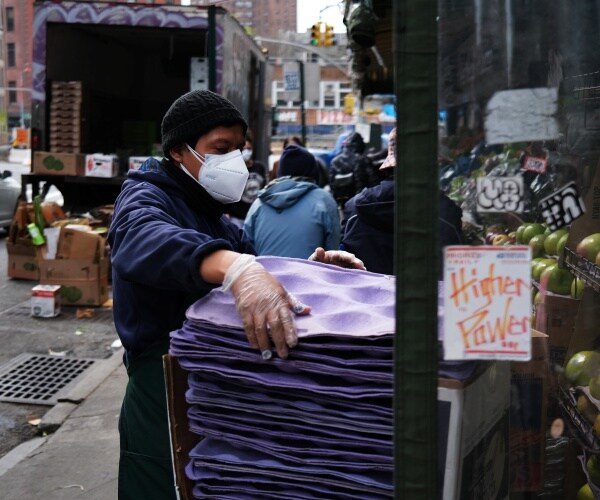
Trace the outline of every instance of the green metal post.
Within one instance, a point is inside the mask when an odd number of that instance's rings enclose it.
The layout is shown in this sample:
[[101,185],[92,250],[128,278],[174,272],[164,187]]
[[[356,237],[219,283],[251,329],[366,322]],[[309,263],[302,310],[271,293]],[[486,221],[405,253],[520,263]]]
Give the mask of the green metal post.
[[304,67],[304,63],[301,61],[297,61],[299,62],[300,84],[300,89],[301,111],[301,130],[302,140],[303,144],[307,146],[306,137],[306,121],[305,98],[305,88]]
[[208,89],[216,93],[216,10],[215,5],[209,5],[208,10],[208,37],[207,41],[208,63]]
[[400,0],[393,3],[393,20],[394,82],[397,99],[397,134],[395,268],[397,274],[396,333],[394,351],[394,473],[395,499],[430,500],[438,497],[436,475],[437,440],[436,423],[437,392],[437,267],[439,246],[438,239],[437,99],[437,0]]

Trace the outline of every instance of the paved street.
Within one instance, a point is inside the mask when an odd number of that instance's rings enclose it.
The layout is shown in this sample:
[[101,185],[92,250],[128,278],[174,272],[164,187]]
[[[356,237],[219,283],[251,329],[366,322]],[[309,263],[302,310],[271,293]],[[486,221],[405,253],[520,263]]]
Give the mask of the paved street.
[[[53,355],[95,360],[108,358],[113,352],[111,345],[117,338],[112,319],[112,312],[110,308],[94,308],[94,317],[77,319],[75,307],[64,307],[59,317],[44,319],[31,317],[30,310],[31,289],[38,282],[23,280],[8,279],[7,274],[6,232],[0,229],[0,346],[0,370],[8,362],[23,353],[42,355]],[[10,449],[35,435],[38,430],[28,422],[43,416],[52,406],[13,403],[0,401],[0,457],[7,453]],[[14,163],[0,162],[0,171],[10,170],[16,180],[20,180],[20,174],[30,172],[29,165]]]

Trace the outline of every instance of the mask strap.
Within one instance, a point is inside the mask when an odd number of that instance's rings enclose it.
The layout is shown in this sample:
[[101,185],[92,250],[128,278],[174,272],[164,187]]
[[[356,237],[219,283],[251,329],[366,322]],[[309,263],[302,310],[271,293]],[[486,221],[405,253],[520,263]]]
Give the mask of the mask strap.
[[196,151],[192,148],[187,143],[185,144],[187,148],[200,162],[203,165],[205,161],[203,157]]

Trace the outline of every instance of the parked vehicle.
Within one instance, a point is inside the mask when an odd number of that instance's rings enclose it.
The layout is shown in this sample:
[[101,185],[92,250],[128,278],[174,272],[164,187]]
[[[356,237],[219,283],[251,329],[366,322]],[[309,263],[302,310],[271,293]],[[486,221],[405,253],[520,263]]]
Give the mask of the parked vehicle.
[[21,184],[13,178],[11,172],[5,169],[0,176],[0,228],[8,229],[12,221],[16,205],[21,192]]

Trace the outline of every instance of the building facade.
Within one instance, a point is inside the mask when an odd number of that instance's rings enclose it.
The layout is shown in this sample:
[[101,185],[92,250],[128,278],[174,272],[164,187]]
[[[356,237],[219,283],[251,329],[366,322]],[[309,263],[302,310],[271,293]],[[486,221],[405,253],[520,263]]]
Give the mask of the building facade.
[[5,103],[2,109],[6,109],[6,124],[9,129],[16,127],[28,127],[31,119],[31,72],[33,3],[26,0],[4,0],[2,5],[3,49],[4,74],[2,80]]
[[[225,0],[216,4],[226,9],[244,26],[251,35],[256,35],[266,37],[276,37],[282,33],[296,31],[297,17],[296,12],[297,4],[296,0]],[[212,2],[208,0],[191,0],[191,5],[206,5]]]

